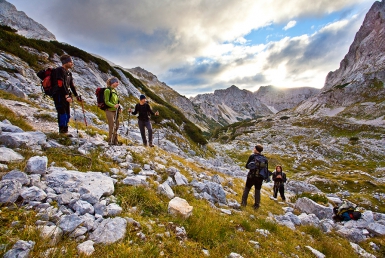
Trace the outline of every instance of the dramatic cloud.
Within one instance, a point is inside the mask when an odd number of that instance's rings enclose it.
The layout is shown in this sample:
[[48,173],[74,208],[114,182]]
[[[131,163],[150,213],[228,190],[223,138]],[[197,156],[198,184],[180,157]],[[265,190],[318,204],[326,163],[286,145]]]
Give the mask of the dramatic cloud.
[[[342,58],[341,54],[347,51],[346,45],[352,41],[354,34],[363,18],[362,13],[367,12],[367,7],[356,20],[340,17],[348,22],[357,22],[352,25],[345,25],[346,34],[341,30],[336,31],[347,38],[348,43],[334,44],[346,40],[338,40],[338,36],[328,32],[327,28],[312,35],[290,37],[263,45],[256,45],[245,38],[249,33],[272,24],[286,24],[287,32],[294,30],[299,26],[299,20],[311,17],[321,17],[336,11],[366,3],[365,7],[370,6],[373,1],[365,0],[322,0],[318,1],[298,0],[277,0],[273,3],[269,1],[241,0],[240,1],[228,0],[217,1],[205,0],[198,1],[184,0],[175,1],[169,0],[143,0],[139,1],[129,0],[85,0],[81,1],[39,0],[30,1],[20,0],[7,0],[53,32],[59,41],[63,41],[92,53],[98,54],[119,65],[129,68],[139,66],[155,74],[162,80],[183,94],[195,94],[195,88],[212,91],[217,87],[227,87],[233,84],[250,89],[265,84],[274,84],[280,82],[281,86],[294,86],[291,77],[300,84],[302,78],[310,78],[301,83],[321,87],[310,79],[316,73],[322,74],[319,78],[326,77],[325,71],[320,68],[338,64],[340,60],[336,60],[335,53],[339,53],[337,58]],[[298,74],[289,74],[297,70]],[[325,56],[331,56],[328,61]]]

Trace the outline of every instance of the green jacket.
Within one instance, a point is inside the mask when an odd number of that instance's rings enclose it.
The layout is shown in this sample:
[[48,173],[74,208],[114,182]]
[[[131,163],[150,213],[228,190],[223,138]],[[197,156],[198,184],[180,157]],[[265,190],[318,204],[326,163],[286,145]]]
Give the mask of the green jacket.
[[[119,98],[116,90],[112,88],[108,87],[104,92],[104,99],[106,104],[109,108],[106,110],[112,111],[116,111],[116,109],[114,106],[117,104],[119,104]],[[111,99],[110,97],[111,95]]]

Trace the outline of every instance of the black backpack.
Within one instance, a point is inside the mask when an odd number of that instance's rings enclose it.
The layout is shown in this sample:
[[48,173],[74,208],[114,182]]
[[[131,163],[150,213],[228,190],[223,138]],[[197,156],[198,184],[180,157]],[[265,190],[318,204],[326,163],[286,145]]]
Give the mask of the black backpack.
[[259,177],[259,176],[263,177],[264,180],[268,180],[269,181],[270,174],[268,170],[268,161],[266,157],[262,155],[258,155],[254,154],[254,159],[250,162],[248,163],[247,168],[250,169],[249,176],[252,177]]
[[55,74],[56,70],[55,68],[49,68],[41,70],[35,74],[41,79],[41,88],[43,93],[48,96],[52,97],[53,95],[53,86],[54,88],[53,78]]
[[[98,107],[102,110],[106,110],[108,107],[105,102],[104,95],[104,91],[109,88],[102,88],[98,87],[96,90],[95,95],[96,93],[97,103]],[[112,95],[112,92],[110,89],[110,99]]]

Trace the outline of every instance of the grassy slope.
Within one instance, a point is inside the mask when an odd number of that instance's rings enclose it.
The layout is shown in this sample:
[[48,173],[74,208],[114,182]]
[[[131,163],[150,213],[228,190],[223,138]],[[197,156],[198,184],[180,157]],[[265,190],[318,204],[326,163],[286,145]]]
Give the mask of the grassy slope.
[[[129,224],[126,236],[122,241],[109,245],[95,245],[96,250],[93,257],[159,257],[161,253],[166,257],[203,257],[202,249],[207,249],[212,257],[227,257],[232,251],[247,257],[289,257],[295,254],[301,257],[313,257],[310,251],[306,250],[305,245],[309,245],[323,253],[328,257],[358,257],[353,252],[348,241],[334,234],[324,235],[319,228],[308,226],[302,226],[293,231],[286,227],[275,224],[269,218],[269,213],[278,214],[283,214],[282,205],[269,199],[266,194],[262,196],[262,206],[258,211],[254,211],[250,206],[240,212],[235,212],[231,215],[225,215],[218,210],[214,209],[204,200],[196,200],[190,187],[182,186],[174,188],[176,195],[187,200],[194,207],[192,216],[186,220],[170,216],[167,212],[167,205],[169,200],[165,197],[157,194],[157,184],[150,179],[150,187],[135,187],[117,184],[114,194],[123,209],[122,217],[131,217],[142,224],[142,231],[146,236],[146,241],[141,240],[137,235],[138,230]],[[2,206],[0,214],[0,245],[6,245],[0,252],[1,256],[19,239],[36,241],[35,245],[30,257],[38,257],[50,248],[46,241],[40,238],[35,226],[36,219],[34,210],[26,210],[19,202],[11,207]],[[49,162],[56,162],[56,165],[70,168],[68,162],[72,164],[78,171],[108,171],[108,167],[119,167],[113,161],[107,158],[98,150],[88,155],[84,156],[68,149],[51,149],[37,155],[47,155]],[[190,169],[197,173],[215,174],[215,171],[209,171],[174,155],[157,148],[153,148],[147,153],[132,153],[135,162],[141,164],[147,163],[155,157],[161,157],[166,161],[165,165],[177,167],[188,179],[192,179],[187,170]],[[55,257],[73,257],[77,255],[76,247],[79,243],[65,236],[50,256]],[[242,180],[237,179],[232,182],[236,195],[228,194],[227,199],[235,199],[239,201],[244,184]],[[176,237],[171,223],[178,226],[183,226],[186,230],[188,239],[182,242]],[[26,161],[8,164],[9,170],[16,169],[25,170]],[[375,238],[360,245],[369,250],[369,242],[373,241],[379,245],[385,246],[385,239]],[[28,129],[28,123],[22,119],[9,119],[16,125]],[[18,151],[27,159],[38,154],[26,149]],[[248,154],[243,152],[237,155],[233,154],[233,158],[243,162]],[[269,158],[286,165],[287,158],[270,156]],[[255,231],[258,229],[269,229],[270,235],[265,237]],[[0,115],[8,114],[9,110],[4,107],[0,110]],[[259,249],[250,243],[250,240],[259,242]],[[61,140],[58,135],[53,134],[48,137]],[[376,254],[380,256],[385,254],[385,248]],[[162,177],[167,177],[166,172],[158,171]],[[21,221],[18,225],[11,226],[13,221]],[[163,233],[167,231],[171,233],[169,238]],[[252,203],[252,195],[250,194],[248,203]],[[132,211],[131,207],[137,207],[137,211]],[[64,140],[63,144],[72,145]]]

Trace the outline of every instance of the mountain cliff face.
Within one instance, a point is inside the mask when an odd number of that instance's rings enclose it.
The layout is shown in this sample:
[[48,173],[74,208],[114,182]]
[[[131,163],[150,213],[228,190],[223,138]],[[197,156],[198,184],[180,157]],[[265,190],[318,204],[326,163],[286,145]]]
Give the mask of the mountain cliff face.
[[375,2],[367,14],[361,27],[357,33],[353,42],[348,52],[340,64],[339,69],[328,74],[323,88],[319,94],[309,99],[295,110],[300,113],[305,113],[327,115],[340,115],[349,117],[377,119],[385,115],[384,108],[385,90],[384,86],[385,76],[385,0]]
[[0,0],[0,25],[6,25],[16,30],[18,34],[24,36],[28,38],[38,39],[47,41],[56,40],[55,36],[50,32],[42,25],[30,18],[22,11],[17,11],[16,7],[10,3],[4,0]]
[[202,110],[206,116],[218,122],[223,125],[237,122],[243,120],[272,114],[272,111],[249,91],[240,89],[233,85],[229,88],[222,90],[215,90],[213,94],[200,94],[195,97],[190,98],[191,101]]
[[260,101],[270,108],[272,112],[276,113],[282,110],[292,108],[296,106],[303,101],[318,93],[321,90],[314,88],[310,87],[290,88],[280,88],[272,86],[261,86],[254,94]]

